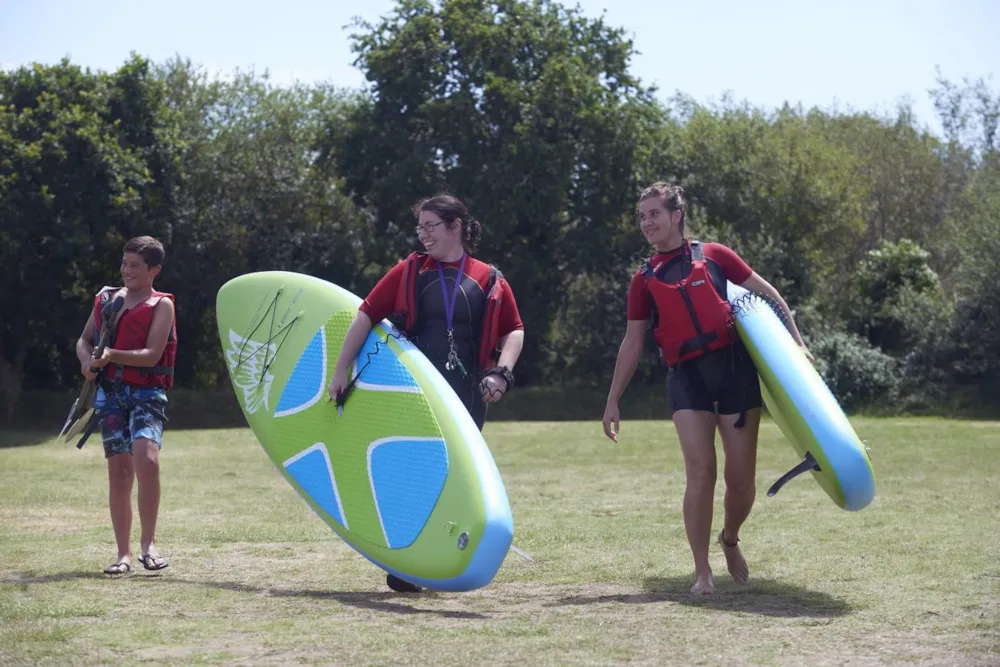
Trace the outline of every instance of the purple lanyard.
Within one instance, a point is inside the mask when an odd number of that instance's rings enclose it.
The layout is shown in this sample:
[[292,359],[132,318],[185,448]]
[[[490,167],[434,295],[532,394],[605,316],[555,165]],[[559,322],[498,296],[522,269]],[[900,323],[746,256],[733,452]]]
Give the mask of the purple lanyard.
[[439,276],[444,303],[449,334],[453,331],[453,321],[455,306],[457,302],[457,296],[461,287],[467,255],[463,253],[454,284],[451,297],[449,298],[446,286],[444,273],[440,262],[437,263],[437,269]]

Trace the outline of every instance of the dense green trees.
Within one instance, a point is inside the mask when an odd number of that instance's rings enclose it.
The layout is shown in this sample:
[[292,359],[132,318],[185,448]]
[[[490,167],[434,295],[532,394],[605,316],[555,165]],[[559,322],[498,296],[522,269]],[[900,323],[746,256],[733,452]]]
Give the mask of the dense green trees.
[[[689,226],[698,237],[731,244],[786,295],[830,385],[846,406],[925,407],[958,397],[997,407],[1000,376],[1000,96],[981,81],[940,82],[932,94],[946,132],[940,138],[919,127],[905,107],[892,117],[789,108],[762,110],[729,100],[709,108],[683,96],[663,99],[628,73],[633,47],[622,31],[551,1],[400,0],[395,12],[373,25],[358,23],[353,45],[370,90],[340,90],[325,85],[281,87],[251,72],[226,81],[210,80],[188,61],[153,64],[135,55],[114,73],[90,72],[68,62],[0,71],[0,390],[9,409],[22,388],[59,389],[75,385],[79,373],[72,351],[94,290],[117,281],[116,268],[123,239],[142,233],[156,234],[168,244],[168,262],[159,287],[178,294],[181,386],[210,387],[225,379],[214,322],[214,295],[225,280],[248,271],[277,268],[312,273],[363,294],[384,270],[415,245],[409,206],[419,197],[446,189],[466,199],[486,230],[480,256],[501,266],[518,295],[528,333],[519,384],[605,385],[624,326],[624,297],[629,278],[645,251],[633,209],[640,187],[656,179],[682,183],[690,199]],[[652,362],[641,369],[647,379],[659,374]]]

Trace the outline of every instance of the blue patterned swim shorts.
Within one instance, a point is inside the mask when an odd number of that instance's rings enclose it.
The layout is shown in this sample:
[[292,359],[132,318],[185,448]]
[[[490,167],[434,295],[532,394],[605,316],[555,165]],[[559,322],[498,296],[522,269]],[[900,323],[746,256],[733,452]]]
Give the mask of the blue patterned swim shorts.
[[98,387],[95,399],[95,408],[101,412],[101,431],[106,459],[126,452],[133,454],[133,444],[136,439],[149,439],[161,449],[167,399],[165,391],[159,388],[134,387],[129,385],[123,385],[116,391],[106,393],[104,387]]

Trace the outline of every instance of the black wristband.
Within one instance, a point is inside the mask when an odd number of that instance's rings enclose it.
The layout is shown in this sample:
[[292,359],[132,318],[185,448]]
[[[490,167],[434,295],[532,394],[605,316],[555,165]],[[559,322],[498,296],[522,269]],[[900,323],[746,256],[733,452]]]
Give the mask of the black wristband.
[[509,369],[503,366],[498,366],[487,371],[486,375],[498,375],[506,381],[506,387],[505,392],[510,390],[514,385],[514,375]]

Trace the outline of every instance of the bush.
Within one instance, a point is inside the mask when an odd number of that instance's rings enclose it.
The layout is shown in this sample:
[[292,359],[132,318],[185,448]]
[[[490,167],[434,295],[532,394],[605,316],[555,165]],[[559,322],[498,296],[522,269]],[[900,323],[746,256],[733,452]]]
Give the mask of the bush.
[[903,239],[896,243],[885,241],[877,248],[870,251],[862,262],[854,278],[851,312],[847,319],[849,329],[866,336],[871,345],[897,357],[904,357],[913,349],[940,340],[950,316],[951,303],[943,291],[938,276],[930,266],[930,253],[911,241]]
[[863,407],[880,407],[895,404],[899,398],[901,385],[900,361],[870,346],[864,337],[838,330],[821,331],[808,336],[803,332],[803,337],[816,360],[816,369],[846,412]]
[[[546,381],[550,385],[582,385],[606,391],[610,385],[620,345],[626,329],[627,315],[626,300],[631,274],[621,272],[604,276],[587,273],[581,273],[568,282],[562,305],[555,319],[549,341],[553,356],[548,365]],[[636,370],[631,384],[643,384],[662,379],[666,372],[651,333],[647,331],[645,352]]]

